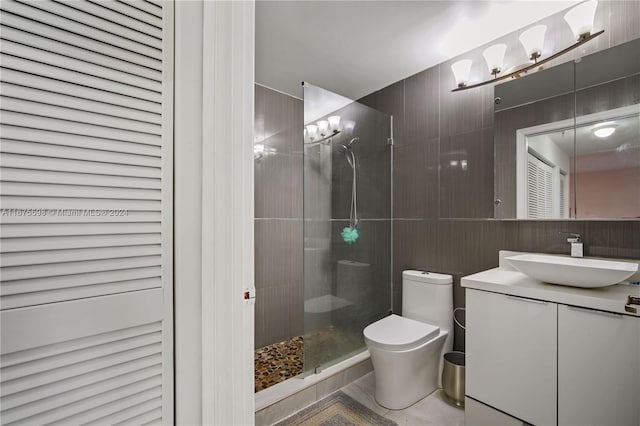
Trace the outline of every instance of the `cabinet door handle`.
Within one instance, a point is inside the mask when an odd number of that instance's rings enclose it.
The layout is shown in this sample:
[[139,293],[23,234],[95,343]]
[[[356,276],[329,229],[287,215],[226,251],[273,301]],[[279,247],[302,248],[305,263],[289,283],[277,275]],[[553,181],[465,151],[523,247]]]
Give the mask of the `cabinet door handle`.
[[532,303],[546,305],[547,303],[548,302],[544,301],[534,299],[530,299],[516,296],[508,295],[507,294],[507,298],[514,300]]
[[622,318],[623,316],[622,314],[591,309],[587,308],[573,306],[567,305],[569,309],[595,314],[607,316],[617,318]]

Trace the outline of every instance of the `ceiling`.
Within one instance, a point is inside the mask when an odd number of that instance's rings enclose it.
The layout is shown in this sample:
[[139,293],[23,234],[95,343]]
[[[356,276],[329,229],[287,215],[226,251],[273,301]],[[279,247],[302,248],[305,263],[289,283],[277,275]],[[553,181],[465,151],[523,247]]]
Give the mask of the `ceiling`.
[[367,1],[281,1],[257,0],[256,5],[256,82],[279,91],[302,98],[301,82],[306,81],[352,99],[356,99],[479,46],[573,5],[578,1],[400,1],[390,0]]

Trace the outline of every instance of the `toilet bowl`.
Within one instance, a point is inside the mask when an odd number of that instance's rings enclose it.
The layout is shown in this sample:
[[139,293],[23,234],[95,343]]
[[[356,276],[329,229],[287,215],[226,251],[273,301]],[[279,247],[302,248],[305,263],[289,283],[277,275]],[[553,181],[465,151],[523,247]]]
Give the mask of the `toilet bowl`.
[[453,320],[452,314],[453,302],[452,279],[450,275],[437,274],[419,271],[403,271],[403,316],[391,315],[367,326],[363,332],[373,365],[376,382],[375,395],[376,400],[381,406],[391,409],[403,409],[425,397],[441,386],[442,356],[451,349]]

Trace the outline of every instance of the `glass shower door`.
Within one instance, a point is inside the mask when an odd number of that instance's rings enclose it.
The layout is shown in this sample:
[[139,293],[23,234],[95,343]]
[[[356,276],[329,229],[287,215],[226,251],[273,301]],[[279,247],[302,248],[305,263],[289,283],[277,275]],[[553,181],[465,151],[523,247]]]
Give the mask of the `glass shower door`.
[[363,350],[365,346],[362,331],[369,324],[387,315],[391,305],[392,251],[392,148],[391,144],[392,120],[390,116],[360,103],[312,85],[304,83],[305,128],[304,133],[304,340],[304,365],[305,373],[321,370]]

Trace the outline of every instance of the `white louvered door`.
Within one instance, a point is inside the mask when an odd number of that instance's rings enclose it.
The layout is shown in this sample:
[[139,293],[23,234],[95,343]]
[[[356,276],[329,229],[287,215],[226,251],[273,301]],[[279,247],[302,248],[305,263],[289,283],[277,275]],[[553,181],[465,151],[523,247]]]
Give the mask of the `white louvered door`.
[[0,0],[0,8],[0,366],[0,424],[119,424],[171,423],[173,419],[172,243],[173,83],[173,3],[147,0],[120,1],[112,0],[28,1]]

